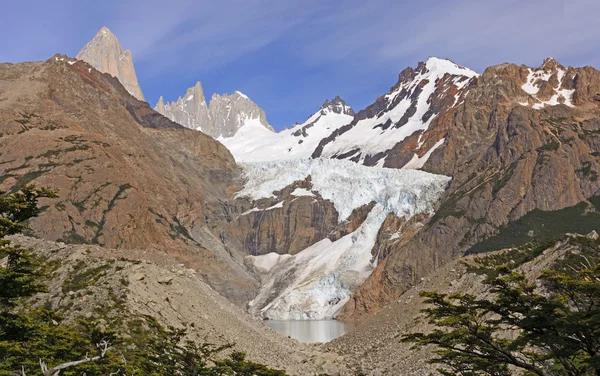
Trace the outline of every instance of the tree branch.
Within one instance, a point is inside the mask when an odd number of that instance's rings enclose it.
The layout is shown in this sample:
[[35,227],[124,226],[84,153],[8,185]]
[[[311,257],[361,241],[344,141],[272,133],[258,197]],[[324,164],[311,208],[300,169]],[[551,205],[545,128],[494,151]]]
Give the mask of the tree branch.
[[96,345],[100,350],[100,355],[90,358],[86,357],[83,359],[75,361],[63,363],[52,368],[48,369],[46,363],[40,359],[39,361],[42,372],[44,376],[55,376],[59,375],[60,371],[65,369],[71,367],[90,362],[99,360],[104,358],[109,347],[107,346],[109,345],[107,341],[103,341]]

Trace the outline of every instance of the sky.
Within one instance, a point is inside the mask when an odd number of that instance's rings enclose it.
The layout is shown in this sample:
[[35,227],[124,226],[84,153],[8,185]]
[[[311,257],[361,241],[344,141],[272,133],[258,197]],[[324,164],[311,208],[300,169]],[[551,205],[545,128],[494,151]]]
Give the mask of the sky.
[[231,0],[227,1],[187,0],[103,0],[23,0],[3,3],[0,19],[0,63],[44,60],[59,52],[74,57],[102,26],[107,26],[119,39],[123,47],[132,51],[137,76],[147,101],[153,106],[161,95],[168,101],[175,100],[197,81],[202,82],[206,96],[242,91],[266,111],[268,121],[278,130],[304,120],[318,109],[325,100],[339,95],[357,111],[367,106],[396,83],[398,72],[432,56],[448,59],[482,73],[486,66],[507,62],[539,66],[544,58],[552,56],[564,65],[600,67],[600,28],[597,23],[600,6],[599,0],[423,0],[413,1],[391,0]]

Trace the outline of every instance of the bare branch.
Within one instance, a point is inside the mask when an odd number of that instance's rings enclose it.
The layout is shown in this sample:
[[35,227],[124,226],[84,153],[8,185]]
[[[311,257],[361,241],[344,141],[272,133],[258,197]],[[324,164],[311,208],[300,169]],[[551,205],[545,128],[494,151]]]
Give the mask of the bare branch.
[[52,368],[48,369],[46,363],[40,359],[40,365],[42,372],[44,376],[58,376],[61,370],[71,367],[90,362],[99,360],[103,358],[106,354],[109,345],[107,341],[103,341],[95,346],[100,350],[100,355],[90,358],[86,354],[85,358],[77,361],[67,362],[56,366]]

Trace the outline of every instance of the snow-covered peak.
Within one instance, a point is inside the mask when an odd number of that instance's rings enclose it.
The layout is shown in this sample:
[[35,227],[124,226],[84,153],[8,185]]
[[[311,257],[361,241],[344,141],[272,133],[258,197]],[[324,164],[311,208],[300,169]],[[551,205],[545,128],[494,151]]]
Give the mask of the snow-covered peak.
[[461,66],[455,63],[448,59],[443,59],[435,57],[429,57],[425,64],[428,70],[437,76],[442,76],[447,73],[454,75],[471,77],[475,77],[479,75],[478,73],[470,69]]
[[[407,68],[400,73],[398,81],[388,94],[381,97],[372,105],[357,114],[354,122],[337,134],[321,143],[312,156],[319,156],[348,159],[362,164],[383,166],[389,152],[397,145],[414,134],[420,134],[414,153],[416,162],[410,165],[421,168],[431,154],[426,153],[443,138],[443,134],[436,134],[436,139],[424,146],[421,137],[427,130],[438,114],[460,104],[466,95],[469,83],[478,76],[477,72],[458,65],[449,60],[431,57],[426,62],[422,62],[415,68]],[[421,150],[422,146],[428,149]]]
[[276,133],[257,128],[256,122],[250,122],[245,125],[232,137],[219,140],[230,150],[237,162],[257,162],[309,158],[321,140],[329,135],[338,128],[351,122],[354,114],[351,108],[345,104],[341,98],[337,97],[330,101],[328,99],[323,106],[303,123],[294,125],[292,128]]
[[352,108],[348,105],[346,103],[343,99],[337,96],[331,100],[327,99],[320,108],[321,114],[325,115],[329,112],[340,114],[346,114],[344,115],[354,116],[355,114]]

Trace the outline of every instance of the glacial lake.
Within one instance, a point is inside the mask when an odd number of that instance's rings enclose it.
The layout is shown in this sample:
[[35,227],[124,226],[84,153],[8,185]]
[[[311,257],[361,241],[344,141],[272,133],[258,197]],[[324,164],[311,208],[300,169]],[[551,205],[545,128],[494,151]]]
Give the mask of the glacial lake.
[[336,320],[265,320],[264,323],[282,336],[294,338],[300,342],[305,343],[328,342],[346,333],[349,328],[347,324]]

